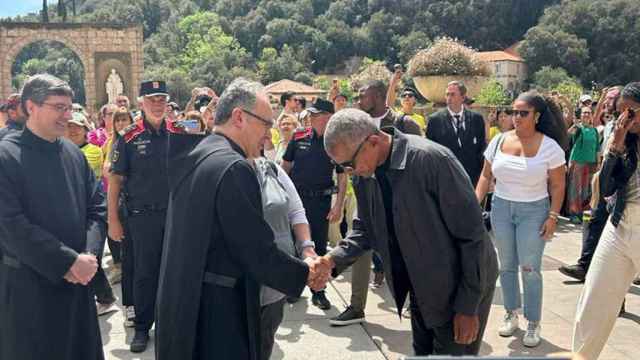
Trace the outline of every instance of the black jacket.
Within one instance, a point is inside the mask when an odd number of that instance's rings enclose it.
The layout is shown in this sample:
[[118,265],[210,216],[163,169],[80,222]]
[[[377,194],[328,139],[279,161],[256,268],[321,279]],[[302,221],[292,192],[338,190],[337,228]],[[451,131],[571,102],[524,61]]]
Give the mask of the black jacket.
[[258,359],[260,346],[260,286],[264,284],[290,296],[299,296],[306,285],[308,269],[305,263],[283,252],[276,247],[271,228],[263,218],[260,187],[253,168],[247,162],[241,149],[223,135],[213,134],[202,139],[198,136],[171,134],[169,139],[170,155],[169,177],[170,195],[158,290],[156,333],[156,359],[252,359]]
[[613,207],[608,207],[611,214],[611,221],[614,226],[617,226],[622,218],[626,205],[627,184],[631,176],[637,169],[637,156],[628,156],[625,158],[608,152],[605,156],[599,176],[600,190],[601,197],[608,197],[616,195]]
[[486,147],[486,141],[485,126],[483,118],[480,114],[469,110],[465,108],[463,117],[465,126],[462,141],[462,147],[460,147],[456,133],[453,124],[453,120],[447,108],[445,108],[431,115],[428,120],[428,127],[426,133],[427,138],[450,149],[459,161],[469,176],[473,185],[477,184],[484,162],[483,153]]
[[[426,326],[439,326],[451,320],[454,313],[477,315],[480,300],[494,289],[497,276],[497,262],[495,250],[484,227],[480,208],[469,180],[460,164],[449,150],[433,142],[415,135],[406,135],[392,129],[386,129],[394,135],[389,169],[386,173],[392,189],[395,234]],[[398,287],[392,273],[389,243],[389,234],[381,190],[375,177],[354,177],[353,181],[358,207],[357,215],[354,219],[353,230],[331,253],[336,265],[337,274],[357,260],[362,253],[370,249],[376,250],[381,255],[385,273],[399,313],[408,294],[395,291]]]

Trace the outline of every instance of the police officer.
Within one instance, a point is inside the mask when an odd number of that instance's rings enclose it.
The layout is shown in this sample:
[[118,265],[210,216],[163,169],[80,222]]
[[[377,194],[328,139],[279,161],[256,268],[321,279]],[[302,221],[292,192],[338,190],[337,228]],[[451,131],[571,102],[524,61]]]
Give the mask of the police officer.
[[134,292],[135,334],[130,347],[131,352],[141,352],[146,349],[149,338],[148,333],[154,321],[154,313],[167,206],[169,193],[167,168],[168,124],[165,120],[168,95],[165,82],[159,81],[148,81],[141,84],[140,95],[143,99],[141,116],[117,139],[113,147],[111,172],[108,193],[108,207],[109,235],[113,240],[120,241],[123,237],[123,227],[118,215],[118,201],[121,191],[124,193],[125,204],[128,215],[129,234],[133,239],[126,239],[133,244],[134,260]]
[[[294,134],[283,157],[282,166],[290,175],[302,200],[310,226],[316,252],[319,256],[323,256],[326,252],[328,237],[329,222],[338,222],[342,213],[346,188],[346,176],[341,168],[335,166],[324,149],[323,136],[326,125],[330,117],[334,112],[334,107],[331,102],[317,98],[307,110],[310,114],[311,127],[298,129]],[[332,307],[323,290],[317,292],[313,291],[312,303],[321,309],[326,310]],[[335,204],[331,206],[331,199],[334,192],[333,173],[335,169],[337,174],[338,184],[338,191]]]

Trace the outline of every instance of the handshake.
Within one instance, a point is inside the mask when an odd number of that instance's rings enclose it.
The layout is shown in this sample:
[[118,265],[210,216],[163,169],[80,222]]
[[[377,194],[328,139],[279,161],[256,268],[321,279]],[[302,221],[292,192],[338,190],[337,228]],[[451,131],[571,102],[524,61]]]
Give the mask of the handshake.
[[319,291],[325,288],[326,284],[331,277],[331,273],[334,266],[333,260],[326,256],[321,257],[308,257],[304,260],[309,267],[309,273],[307,283],[308,286],[315,291]]
[[97,259],[94,255],[90,254],[79,254],[75,261],[67,273],[65,274],[64,279],[73,284],[81,284],[85,286],[90,282],[96,273],[98,268],[98,264]]

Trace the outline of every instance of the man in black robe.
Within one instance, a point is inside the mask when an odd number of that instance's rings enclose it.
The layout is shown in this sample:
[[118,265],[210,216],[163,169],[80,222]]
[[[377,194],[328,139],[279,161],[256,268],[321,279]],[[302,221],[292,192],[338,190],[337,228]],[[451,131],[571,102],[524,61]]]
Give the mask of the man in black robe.
[[43,359],[103,359],[103,352],[93,295],[87,285],[97,270],[96,255],[102,250],[106,234],[105,223],[106,209],[102,192],[83,154],[76,145],[63,138],[72,107],[72,91],[66,83],[50,75],[36,75],[28,80],[23,89],[21,105],[28,117],[25,129],[8,135],[0,141],[0,245],[3,255],[0,264],[0,359],[38,360]]
[[229,85],[219,100],[216,112],[215,133],[202,139],[190,150],[184,151],[174,146],[186,136],[196,136],[170,134],[169,175],[170,193],[157,303],[156,340],[156,359],[260,359],[260,286],[266,285],[290,296],[299,296],[307,283],[316,290],[323,287],[329,274],[316,268],[313,260],[301,261],[279,250],[275,245],[272,230],[263,218],[260,188],[254,171],[245,157],[259,153],[260,145],[268,138],[273,122],[267,95],[260,84],[238,78]]

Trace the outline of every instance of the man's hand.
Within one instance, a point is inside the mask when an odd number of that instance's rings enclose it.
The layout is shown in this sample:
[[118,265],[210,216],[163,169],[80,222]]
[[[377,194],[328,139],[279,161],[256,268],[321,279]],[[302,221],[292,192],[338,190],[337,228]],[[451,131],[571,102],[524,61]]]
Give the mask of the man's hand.
[[304,260],[309,267],[309,274],[307,284],[312,290],[319,291],[324,289],[331,276],[331,270],[330,263],[323,257],[314,258],[307,258]]
[[114,221],[109,221],[108,228],[108,232],[109,238],[115,241],[120,242],[124,237],[124,230],[122,225],[120,221],[118,220],[112,220]]
[[341,204],[335,204],[331,209],[327,216],[327,220],[331,223],[335,223],[341,220],[343,212],[343,208]]
[[75,284],[81,283],[80,282],[73,274],[70,270],[65,274],[64,279],[70,283]]
[[456,343],[461,344],[467,345],[473,343],[477,338],[479,331],[480,326],[479,323],[479,317],[476,315],[470,316],[458,313],[454,318],[454,339]]
[[91,280],[97,271],[98,267],[97,259],[94,255],[86,254],[79,254],[74,263],[69,270],[68,275],[69,273],[74,277],[70,277],[67,279],[67,275],[65,275],[65,279],[70,280],[68,279],[75,280],[79,283],[86,286]]
[[313,247],[307,247],[302,250],[302,257],[303,259],[310,258],[314,259],[318,256],[315,251]]

